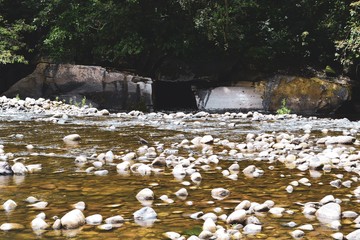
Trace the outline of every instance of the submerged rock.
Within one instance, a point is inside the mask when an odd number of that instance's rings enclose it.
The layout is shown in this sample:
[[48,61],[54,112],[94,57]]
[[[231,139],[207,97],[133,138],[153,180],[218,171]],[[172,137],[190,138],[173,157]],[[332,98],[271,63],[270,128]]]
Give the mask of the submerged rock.
[[134,219],[140,220],[143,221],[149,220],[156,219],[157,215],[157,213],[150,207],[144,207],[139,210],[133,213]]

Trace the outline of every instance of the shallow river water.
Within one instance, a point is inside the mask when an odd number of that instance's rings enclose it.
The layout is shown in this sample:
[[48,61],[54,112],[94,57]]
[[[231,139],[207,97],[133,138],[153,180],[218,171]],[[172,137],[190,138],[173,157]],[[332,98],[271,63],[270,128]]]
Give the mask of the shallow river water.
[[[255,214],[262,224],[262,231],[255,235],[243,235],[243,239],[291,239],[290,233],[295,229],[283,225],[294,220],[298,225],[313,224],[314,231],[305,231],[304,239],[331,239],[331,234],[338,232],[345,234],[355,230],[352,219],[341,219],[341,229],[335,230],[321,223],[314,217],[304,216],[301,203],[320,201],[325,196],[330,194],[341,200],[342,211],[350,210],[360,213],[360,201],[352,193],[359,183],[355,182],[349,187],[334,188],[328,183],[341,177],[342,181],[349,180],[359,175],[340,169],[333,169],[329,172],[312,170],[302,171],[285,167],[283,163],[276,161],[257,161],[255,155],[249,153],[238,159],[222,151],[231,149],[220,145],[208,145],[213,154],[217,154],[220,162],[206,169],[198,168],[202,176],[201,183],[196,184],[191,181],[189,175],[182,179],[174,178],[171,168],[163,167],[161,172],[143,176],[132,173],[128,175],[119,174],[116,169],[116,164],[122,162],[121,157],[128,152],[136,151],[141,146],[138,136],[146,139],[155,148],[163,144],[163,149],[177,149],[176,156],[199,158],[206,155],[201,147],[179,148],[175,146],[185,139],[191,140],[195,137],[210,134],[215,138],[224,139],[238,143],[245,141],[246,135],[250,133],[258,134],[265,133],[277,134],[283,132],[297,136],[304,136],[304,130],[311,129],[310,136],[315,139],[322,136],[321,129],[329,129],[328,135],[338,135],[346,131],[360,128],[359,122],[342,119],[337,120],[323,119],[295,119],[254,121],[249,118],[238,118],[233,115],[217,115],[207,118],[183,117],[179,118],[156,115],[132,116],[127,115],[92,117],[70,117],[64,121],[52,122],[48,116],[36,116],[20,114],[2,114],[0,118],[0,144],[4,146],[5,153],[13,153],[15,158],[22,157],[25,164],[42,164],[41,171],[21,176],[0,176],[0,205],[10,198],[17,203],[16,209],[10,212],[0,211],[0,224],[7,222],[23,224],[25,229],[0,232],[0,239],[62,239],[66,237],[78,239],[166,239],[163,233],[171,231],[177,232],[186,237],[199,234],[205,221],[190,218],[191,214],[201,211],[205,213],[214,212],[215,207],[221,207],[221,212],[216,215],[231,213],[238,203],[244,200],[261,203],[271,199],[277,207],[283,207],[289,211],[280,216],[264,213]],[[86,204],[84,215],[100,214],[105,218],[117,215],[123,216],[125,221],[120,227],[107,231],[101,230],[95,226],[87,225],[75,230],[48,230],[37,232],[32,231],[30,224],[37,214],[43,211],[46,215],[46,220],[51,226],[54,216],[60,217],[72,209],[72,205],[83,200]],[[151,206],[157,212],[157,220],[149,227],[133,220],[133,213],[143,207],[134,197],[140,190],[147,187],[154,191],[155,199]],[[84,170],[93,165],[89,162],[83,166],[75,164],[74,159],[82,154],[89,158],[94,154],[104,153],[110,150],[119,158],[101,168],[110,171],[106,176],[97,176]],[[236,180],[224,177],[222,171],[230,166],[236,160],[240,166],[240,171]],[[257,178],[246,177],[241,171],[247,166],[252,164],[265,171],[263,175]],[[211,190],[220,187],[230,190],[230,196],[223,200],[216,200],[211,197]],[[33,209],[25,200],[30,195],[50,204],[44,209]],[[291,181],[298,180],[305,177],[310,180],[311,186],[299,185],[289,194],[285,189]],[[64,144],[63,137],[73,133],[79,134],[82,139],[77,145]],[[180,199],[173,194],[181,188],[186,188],[189,194],[186,199]],[[163,202],[159,197],[165,194],[175,201],[171,204]],[[327,147],[322,145],[311,148],[314,152],[323,150]],[[351,144],[352,151],[360,151],[359,146]],[[234,227],[224,222],[220,224],[226,228]],[[35,147],[31,150],[25,147],[30,144]],[[158,147],[158,154],[162,151]]]

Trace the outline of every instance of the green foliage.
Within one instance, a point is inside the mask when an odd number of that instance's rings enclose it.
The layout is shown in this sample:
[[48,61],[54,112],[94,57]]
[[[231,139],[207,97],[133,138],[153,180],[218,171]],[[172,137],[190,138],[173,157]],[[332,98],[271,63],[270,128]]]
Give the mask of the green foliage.
[[[314,65],[322,69],[327,65],[336,66],[333,61],[338,61],[347,69],[351,69],[360,63],[360,1],[353,2],[336,0],[322,1],[304,0],[300,1],[288,0],[273,1],[255,0],[128,0],[121,1],[105,0],[40,0],[15,1],[11,0],[0,0],[0,64],[20,62],[26,62],[24,55],[27,46],[36,46],[35,50],[38,54],[59,62],[67,62],[85,64],[98,64],[118,67],[123,64],[127,67],[136,68],[141,64],[150,66],[166,56],[173,56],[194,61],[201,61],[210,57],[221,59],[230,56],[247,65],[258,70],[275,69],[295,66]],[[26,38],[27,33],[37,31],[32,37]]]
[[350,4],[351,8],[350,11],[350,17],[346,27],[345,26],[346,33],[344,38],[335,42],[337,50],[336,56],[347,71],[353,65],[359,64],[360,60],[360,1],[357,1]]
[[17,63],[27,63],[27,61],[23,55],[18,52],[25,48],[26,44],[22,40],[22,33],[34,30],[34,27],[27,24],[22,20],[18,20],[13,23],[10,23],[4,19],[0,12],[0,64]]
[[15,98],[16,100],[20,100],[20,98],[19,94],[16,94]]
[[288,107],[287,109],[286,103],[286,99],[282,99],[281,106],[281,107],[275,112],[280,115],[285,114],[290,114],[291,112],[291,111]]
[[86,104],[86,96],[84,96],[81,102],[81,107],[84,107]]

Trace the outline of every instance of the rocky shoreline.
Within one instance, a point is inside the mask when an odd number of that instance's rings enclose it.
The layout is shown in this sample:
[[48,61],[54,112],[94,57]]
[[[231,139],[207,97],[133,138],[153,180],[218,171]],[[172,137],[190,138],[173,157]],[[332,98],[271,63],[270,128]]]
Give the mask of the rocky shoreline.
[[[234,141],[227,139],[216,138],[209,134],[203,134],[191,139],[184,139],[180,142],[160,143],[150,147],[145,139],[140,139],[141,147],[117,154],[110,150],[106,152],[94,154],[90,156],[82,155],[75,157],[74,164],[83,169],[83,174],[106,176],[111,170],[125,176],[130,174],[142,177],[166,173],[172,174],[174,178],[179,180],[179,190],[173,193],[175,200],[169,195],[158,195],[156,189],[144,188],[133,197],[143,206],[133,214],[133,219],[125,219],[120,214],[104,220],[101,213],[85,216],[86,202],[79,202],[62,217],[53,216],[47,219],[45,212],[48,202],[31,196],[25,201],[33,208],[44,211],[36,216],[29,225],[37,235],[46,231],[64,229],[75,229],[85,225],[95,225],[98,230],[107,231],[121,227],[125,221],[133,221],[142,226],[153,226],[159,218],[154,201],[170,205],[180,198],[188,207],[193,205],[188,193],[189,186],[199,186],[204,184],[202,174],[210,169],[215,169],[220,172],[224,178],[235,182],[243,174],[248,180],[265,177],[267,172],[273,170],[275,165],[282,164],[288,169],[294,169],[300,172],[309,172],[311,177],[320,178],[323,173],[329,174],[334,171],[341,171],[352,176],[348,179],[343,179],[344,174],[336,174],[334,180],[329,183],[334,189],[341,188],[350,189],[345,198],[356,202],[351,210],[343,210],[344,199],[334,197],[332,193],[319,197],[317,202],[298,202],[303,215],[310,219],[315,219],[328,230],[329,239],[360,239],[360,219],[358,207],[360,200],[360,187],[357,186],[360,180],[360,143],[357,137],[359,129],[355,127],[333,134],[331,129],[317,129],[321,134],[313,134],[313,126],[308,124],[302,127],[302,133],[298,134],[283,132],[244,133],[243,140]],[[303,120],[316,121],[314,117],[306,118],[295,115],[267,115],[255,112],[240,113],[211,114],[206,112],[188,113],[145,113],[138,111],[132,111],[128,113],[110,113],[106,110],[100,110],[86,106],[80,107],[49,100],[28,98],[24,100],[0,97],[0,113],[28,113],[37,115],[38,121],[51,121],[57,123],[64,123],[68,116],[76,117],[89,116],[112,116],[120,120],[132,118],[145,123],[153,121],[160,125],[170,123],[186,128],[189,119],[195,124],[212,120],[216,120],[230,130],[238,127],[228,119],[236,119],[254,122],[278,121],[282,122]],[[249,235],[261,234],[264,227],[258,216],[266,214],[266,217],[290,217],[295,213],[292,207],[283,207],[281,202],[270,199],[264,202],[256,202],[241,198],[233,210],[221,207],[221,201],[233,194],[225,186],[212,189],[208,198],[208,202],[217,202],[219,206],[208,212],[194,212],[189,217],[202,224],[200,233],[189,236],[170,230],[163,235],[168,239],[242,239]],[[15,159],[13,153],[6,153],[3,145],[0,150],[0,175],[25,175],[42,171],[41,163],[26,165],[22,159]],[[314,229],[314,224],[290,221],[285,224],[289,229],[288,236],[296,239],[304,237]],[[289,197],[301,187],[312,187],[312,179],[302,177],[283,186],[283,190]],[[26,224],[7,222],[0,226],[0,230],[7,231],[24,229]],[[83,140],[81,135],[75,133],[63,137],[64,144],[75,145]],[[18,204],[9,198],[2,206],[6,212],[16,211]],[[341,230],[344,221],[350,222],[355,231],[345,234]],[[249,159],[268,163],[268,169],[262,169],[254,164],[248,164]],[[227,168],[221,168],[218,162],[230,159]],[[184,152],[191,152],[191,154],[181,154]]]

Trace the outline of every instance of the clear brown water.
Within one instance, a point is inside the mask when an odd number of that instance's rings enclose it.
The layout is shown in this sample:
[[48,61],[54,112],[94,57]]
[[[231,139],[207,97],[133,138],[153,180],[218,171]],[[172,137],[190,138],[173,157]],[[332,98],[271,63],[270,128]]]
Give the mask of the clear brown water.
[[[359,127],[357,122],[320,120],[287,121],[277,122],[252,122],[245,120],[222,117],[218,119],[199,120],[189,119],[181,120],[182,124],[173,123],[180,120],[122,118],[112,117],[90,118],[71,118],[69,123],[61,124],[40,121],[19,115],[13,116],[3,115],[0,119],[0,144],[4,145],[4,151],[14,153],[16,157],[24,157],[26,164],[42,163],[42,171],[24,176],[0,176],[0,204],[11,198],[19,205],[16,209],[8,213],[0,211],[0,223],[11,222],[24,224],[25,229],[16,231],[0,232],[0,239],[63,239],[68,236],[78,239],[164,239],[163,233],[170,231],[188,234],[190,230],[196,231],[202,227],[203,221],[190,219],[189,215],[199,211],[212,212],[215,207],[221,207],[224,214],[229,214],[240,201],[245,200],[255,201],[261,203],[267,200],[272,200],[278,205],[294,212],[294,214],[285,214],[281,217],[274,217],[270,213],[257,216],[263,224],[263,231],[255,236],[244,236],[244,239],[291,239],[289,233],[294,230],[282,225],[292,220],[299,225],[309,223],[313,224],[315,231],[306,232],[304,239],[329,239],[331,234],[336,231],[320,224],[317,219],[308,219],[301,213],[302,209],[298,202],[318,201],[329,193],[342,200],[342,211],[349,210],[360,212],[359,199],[347,196],[359,185],[354,182],[351,188],[333,188],[328,183],[336,178],[335,174],[342,173],[345,181],[356,175],[340,169],[334,170],[330,173],[321,172],[321,178],[313,178],[308,171],[304,172],[294,169],[287,169],[280,162],[271,163],[249,160],[239,162],[241,169],[252,163],[266,172],[259,178],[247,178],[241,173],[236,181],[223,177],[220,170],[215,167],[208,171],[200,170],[203,179],[200,185],[183,186],[182,181],[191,181],[188,176],[181,180],[175,179],[167,167],[163,173],[144,177],[135,175],[124,176],[117,173],[115,165],[104,166],[110,173],[106,176],[97,176],[83,172],[90,164],[80,168],[74,164],[74,158],[82,154],[87,156],[112,150],[115,155],[121,155],[129,151],[135,151],[139,146],[137,136],[142,136],[152,143],[159,142],[170,148],[172,143],[178,143],[185,138],[190,140],[195,136],[211,134],[215,137],[239,142],[243,141],[247,133],[276,132],[285,131],[296,135],[303,134],[302,126],[310,123],[313,127],[313,136],[319,135],[318,130],[324,127],[331,129],[331,134],[338,134],[343,130]],[[73,204],[83,200],[87,206],[84,215],[100,214],[105,218],[117,215],[123,216],[126,220],[122,227],[103,232],[94,226],[85,225],[81,229],[70,231],[61,231],[47,230],[38,235],[31,230],[30,223],[35,216],[42,211],[46,213],[48,223],[52,224],[52,216],[62,216],[71,209]],[[135,199],[135,194],[147,186],[154,191],[156,199],[152,206],[158,215],[158,220],[150,227],[143,227],[134,222],[132,214],[143,206]],[[303,177],[310,178],[311,187],[300,186],[290,195],[284,189],[292,180],[298,180]],[[33,196],[50,203],[45,210],[34,210],[24,200],[29,196]],[[231,191],[231,196],[221,201],[212,199],[210,192],[215,187],[223,187]],[[62,140],[63,136],[77,132],[82,138],[81,144],[74,146],[67,146]],[[190,192],[186,200],[177,199],[174,193],[184,186]],[[346,234],[354,230],[353,225],[349,220],[342,220],[341,232]],[[219,155],[221,160],[219,166],[224,170],[234,162],[230,157]],[[196,156],[201,156],[200,149],[182,150],[178,155],[187,157],[190,152]],[[165,194],[176,201],[172,204],[166,204],[157,198]],[[24,139],[16,139],[11,134],[24,134]],[[226,127],[229,122],[237,122],[236,128]],[[25,148],[30,143],[35,147],[31,152]],[[222,152],[222,148],[214,146],[214,153]],[[192,206],[187,205],[185,201],[194,201]],[[115,126],[115,130],[109,130],[108,126]],[[268,170],[269,165],[274,166],[274,170]],[[222,222],[221,226],[231,227]]]

